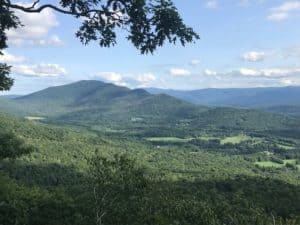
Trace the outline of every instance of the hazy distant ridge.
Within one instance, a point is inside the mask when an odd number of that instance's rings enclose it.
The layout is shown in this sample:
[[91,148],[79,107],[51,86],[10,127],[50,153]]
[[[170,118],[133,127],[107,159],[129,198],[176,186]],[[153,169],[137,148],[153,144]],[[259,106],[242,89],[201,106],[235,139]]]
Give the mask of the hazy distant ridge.
[[186,101],[196,104],[211,106],[243,107],[252,108],[270,107],[286,105],[295,105],[300,106],[300,87],[294,87],[282,87],[260,88],[222,89],[204,89],[188,91],[173,90],[167,89],[148,88],[147,91],[153,94],[159,94],[164,93]]

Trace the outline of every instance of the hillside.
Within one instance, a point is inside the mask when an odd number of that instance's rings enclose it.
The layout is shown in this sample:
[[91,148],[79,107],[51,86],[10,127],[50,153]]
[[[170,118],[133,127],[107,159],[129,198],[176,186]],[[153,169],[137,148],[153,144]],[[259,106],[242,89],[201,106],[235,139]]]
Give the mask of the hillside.
[[[146,220],[153,224],[161,224],[161,217],[171,221],[176,220],[183,224],[194,224],[195,220],[202,224],[225,224],[230,220],[236,224],[251,225],[259,221],[264,225],[271,225],[274,219],[278,222],[287,221],[284,225],[296,224],[300,210],[298,202],[300,197],[299,181],[300,139],[299,120],[275,114],[246,109],[222,108],[211,108],[195,105],[164,94],[153,95],[141,89],[134,90],[94,81],[83,81],[73,84],[50,88],[43,91],[13,99],[2,99],[1,110],[8,110],[28,119],[14,117],[0,113],[0,140],[7,140],[7,136],[16,138],[0,143],[0,153],[4,154],[7,149],[1,146],[14,140],[24,146],[30,146],[34,151],[15,160],[0,160],[0,186],[0,213],[5,213],[0,219],[0,224],[12,224],[9,219],[30,224],[94,224],[94,179],[90,172],[92,159],[103,162],[105,179],[108,179],[109,190],[120,190],[128,180],[134,182],[119,198],[105,218],[112,221],[115,216],[121,219],[119,224],[128,219],[127,215],[134,215],[134,220],[141,224]],[[125,161],[114,161],[118,155],[127,157],[135,168],[141,168],[137,174],[127,166],[118,168]],[[120,183],[110,183],[110,175],[117,171],[123,174],[124,168],[126,173],[126,181],[118,176],[112,178],[115,182],[120,178]],[[142,185],[134,183],[142,173],[144,179]],[[176,213],[169,215],[169,209]],[[270,208],[272,213],[275,217],[270,217]],[[198,212],[204,212],[200,217]],[[138,189],[143,191],[131,192]]]
[[272,88],[262,88],[220,89],[206,89],[187,91],[172,90],[162,89],[157,89],[153,88],[145,89],[150,93],[155,94],[159,94],[163,93],[196,104],[209,106],[228,107],[253,108],[266,108],[280,106],[300,106],[300,87],[276,87]]
[[49,123],[76,125],[87,127],[96,130],[111,130],[119,132],[123,132],[127,131],[135,135],[146,132],[158,135],[173,133],[181,134],[183,136],[188,135],[195,135],[206,130],[223,130],[225,129],[251,131],[279,130],[291,129],[300,124],[299,120],[293,119],[289,119],[283,116],[253,110],[226,108],[210,108],[193,104],[164,94],[150,94],[144,90],[140,89],[131,90],[127,88],[105,83],[98,81],[81,81],[74,83],[56,87],[52,87],[32,94],[12,99],[2,99],[1,110],[24,117],[35,118],[39,118]]
[[[3,106],[3,110],[7,109],[10,102],[12,106],[19,105],[19,111],[23,110],[23,115],[30,113],[39,116],[43,116],[47,117],[63,113],[72,112],[80,110],[98,110],[99,112],[114,111],[126,112],[129,106],[131,108],[137,107],[134,111],[142,111],[139,113],[153,113],[153,109],[157,109],[156,113],[171,113],[171,108],[169,106],[177,108],[184,107],[196,108],[200,109],[200,107],[191,106],[192,104],[181,101],[169,96],[163,95],[152,95],[141,89],[132,90],[127,88],[97,81],[81,81],[63,86],[52,87],[27,95],[8,100],[8,99],[2,100],[7,103]],[[138,107],[141,105],[147,106],[149,108],[142,107]],[[160,112],[161,109],[165,112]]]
[[[300,175],[297,162],[300,158],[299,149],[300,144],[299,139],[271,138],[267,136],[253,137],[242,135],[225,137],[225,131],[219,135],[208,133],[195,139],[162,138],[140,138],[128,137],[126,133],[119,133],[116,137],[107,135],[105,131],[92,132],[84,129],[72,128],[43,124],[37,122],[14,118],[0,113],[0,139],[4,133],[10,132],[35,149],[31,154],[23,156],[16,160],[0,160],[0,211],[3,224],[12,224],[9,220],[27,221],[31,224],[94,224],[93,178],[89,172],[89,164],[87,159],[99,156],[105,156],[107,160],[112,160],[115,154],[125,154],[135,162],[136,166],[140,166],[147,179],[143,182],[144,191],[133,197],[132,192],[126,191],[114,205],[118,209],[108,212],[108,219],[116,217],[124,219],[129,215],[134,215],[134,219],[141,224],[146,220],[159,224],[160,218],[167,218],[185,223],[191,221],[200,221],[199,224],[225,224],[229,219],[237,224],[250,225],[260,221],[265,225],[270,225],[274,219],[279,222],[283,220],[288,222],[283,225],[293,225],[300,214],[299,201],[300,195],[299,182]],[[109,188],[114,190],[120,186],[112,184]],[[275,218],[270,216],[270,208],[274,214]],[[208,212],[202,214],[199,218],[199,212]],[[168,209],[175,213],[170,215]],[[275,143],[282,147],[276,148]],[[128,207],[128,202],[134,206]],[[273,153],[266,154],[266,150]],[[251,209],[244,205],[251,205]],[[136,176],[132,173],[130,178]],[[206,135],[216,135],[211,137]]]

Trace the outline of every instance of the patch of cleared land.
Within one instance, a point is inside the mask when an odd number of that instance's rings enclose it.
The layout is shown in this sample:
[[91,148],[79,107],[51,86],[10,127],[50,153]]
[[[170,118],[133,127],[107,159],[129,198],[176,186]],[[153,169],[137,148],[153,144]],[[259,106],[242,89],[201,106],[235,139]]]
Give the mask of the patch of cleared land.
[[32,116],[28,116],[24,118],[31,121],[36,121],[43,120],[46,118],[44,117],[38,117]]
[[220,140],[220,143],[223,145],[229,143],[234,144],[238,144],[244,141],[251,140],[257,143],[261,141],[263,141],[259,138],[253,138],[249,136],[242,134],[234,136],[232,136],[223,138],[211,136],[201,136],[196,138],[192,138],[188,137],[189,138],[168,137],[155,137],[145,138],[145,140],[152,142],[157,142],[176,143],[185,143],[190,141],[196,139],[207,141],[214,140]]
[[213,140],[217,140],[215,139],[219,140],[221,138],[209,136],[202,136],[197,138],[198,139],[208,141]]
[[284,164],[281,164],[269,161],[263,161],[261,162],[256,162],[255,165],[257,165],[261,167],[271,167],[280,168],[284,166]]
[[225,144],[229,143],[234,144],[238,144],[244,141],[250,140],[253,139],[249,136],[241,134],[241,135],[234,136],[230,137],[227,137],[221,140],[221,144]]
[[149,138],[146,138],[147,141],[154,142],[158,142],[175,143],[185,143],[190,141],[194,139],[195,138],[185,138],[169,137],[153,137]]
[[277,146],[285,150],[294,150],[295,148],[291,146],[282,144],[277,144]]
[[[283,160],[284,164],[277,163],[275,162],[267,161],[255,162],[255,166],[256,165],[260,167],[269,167],[280,168],[284,167],[287,163],[293,164],[295,165],[296,164],[296,160],[294,159],[290,159],[288,160]],[[300,170],[300,165],[298,165],[297,166]]]

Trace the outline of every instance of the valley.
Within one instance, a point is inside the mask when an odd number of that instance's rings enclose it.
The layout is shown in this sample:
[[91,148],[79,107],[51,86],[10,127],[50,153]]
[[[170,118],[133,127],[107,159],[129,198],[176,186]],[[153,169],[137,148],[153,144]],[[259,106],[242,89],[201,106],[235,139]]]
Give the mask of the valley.
[[[0,181],[6,185],[0,190],[0,197],[5,205],[7,215],[14,213],[13,218],[33,224],[93,224],[94,215],[92,190],[93,178],[90,173],[90,160],[96,157],[103,157],[115,166],[116,154],[128,157],[139,167],[143,168],[147,184],[141,193],[136,192],[119,196],[120,202],[115,204],[116,211],[111,208],[105,218],[106,223],[115,223],[115,215],[123,221],[131,221],[127,216],[130,211],[136,223],[155,224],[172,224],[172,220],[183,224],[194,224],[189,221],[197,221],[201,224],[219,225],[223,224],[262,225],[271,225],[273,220],[286,225],[298,225],[300,210],[300,121],[296,117],[251,109],[244,109],[201,106],[186,102],[164,94],[153,95],[141,89],[133,90],[97,81],[81,81],[68,85],[50,88],[25,96],[6,99],[0,98],[0,136],[9,133],[22,141],[22,147],[31,146],[30,152],[14,160],[5,158],[0,161]],[[13,206],[12,197],[18,204]],[[128,197],[130,202],[132,208],[128,208]],[[147,212],[151,207],[152,213]]]

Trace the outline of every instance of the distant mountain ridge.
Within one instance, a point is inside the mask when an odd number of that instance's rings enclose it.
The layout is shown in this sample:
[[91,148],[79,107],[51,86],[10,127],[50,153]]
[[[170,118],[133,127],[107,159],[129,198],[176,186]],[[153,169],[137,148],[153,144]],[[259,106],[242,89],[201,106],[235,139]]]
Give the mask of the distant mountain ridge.
[[208,106],[231,107],[258,108],[264,108],[277,106],[288,105],[295,105],[300,106],[300,87],[296,86],[292,86],[288,87],[279,87],[257,88],[248,88],[216,89],[203,89],[187,91],[164,89],[150,88],[146,89],[149,93],[156,94],[161,94],[163,93],[196,104],[204,105]]
[[196,104],[212,107],[229,107],[238,108],[257,109],[269,112],[280,113],[286,115],[300,118],[300,87],[296,86],[291,86],[289,87],[279,87],[257,88],[249,88],[217,89],[204,89],[187,91],[163,89],[151,88],[146,89],[149,93],[156,94],[162,94],[162,93]]
[[65,119],[75,115],[79,122],[79,117],[83,117],[89,114],[89,120],[99,119],[100,117],[103,119],[108,117],[112,120],[117,120],[128,119],[140,116],[149,118],[155,116],[161,119],[177,117],[179,113],[192,116],[208,108],[200,107],[164,94],[158,95],[153,95],[142,89],[136,89],[132,90],[128,88],[93,80],[88,80],[55,87],[51,87],[34,93],[9,100],[5,98],[5,105],[0,106],[4,111],[13,112],[22,116],[32,115],[59,119],[61,115]]
[[88,80],[50,88],[27,95],[11,99],[0,99],[0,111],[12,113],[24,117],[41,117],[45,118],[45,122],[75,125],[90,127],[92,129],[113,129],[120,130],[124,128],[138,133],[146,130],[153,133],[154,136],[166,130],[169,132],[196,133],[197,130],[216,129],[261,130],[284,129],[296,126],[300,121],[290,119],[283,116],[262,112],[256,110],[227,108],[210,108],[206,106],[196,105],[186,101],[164,94],[152,94],[142,89],[131,89],[110,84],[99,81]]

